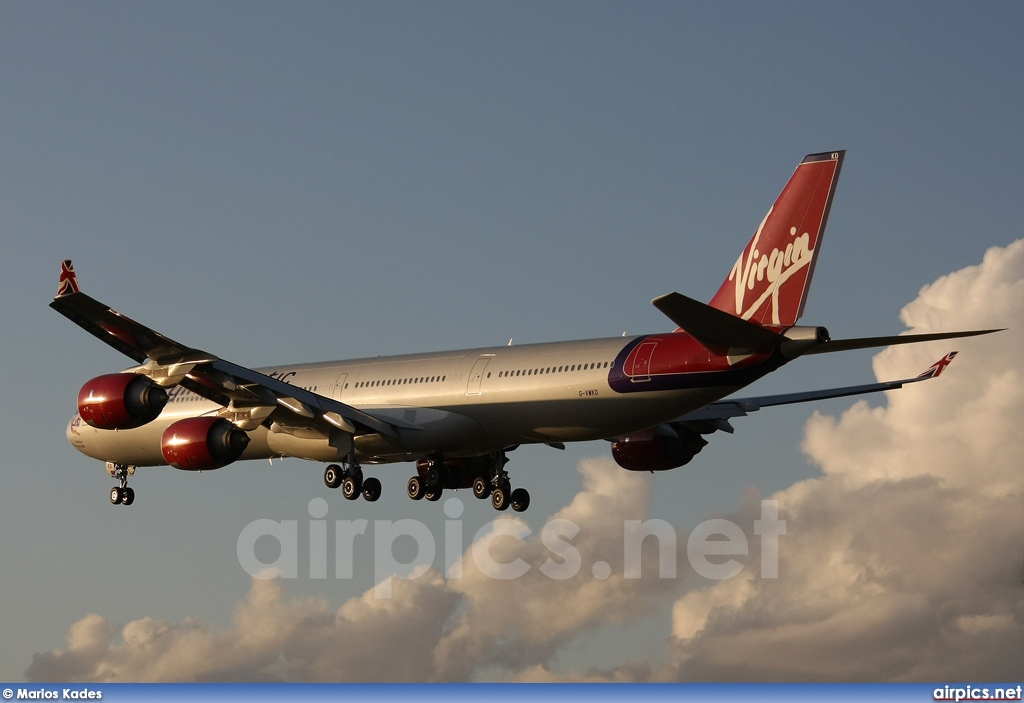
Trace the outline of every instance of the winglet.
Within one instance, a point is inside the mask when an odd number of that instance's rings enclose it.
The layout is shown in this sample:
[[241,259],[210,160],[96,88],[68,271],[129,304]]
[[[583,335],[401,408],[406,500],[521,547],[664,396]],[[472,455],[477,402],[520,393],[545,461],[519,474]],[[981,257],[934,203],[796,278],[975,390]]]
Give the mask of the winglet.
[[57,298],[80,292],[79,286],[72,262],[70,259],[62,261],[61,271],[59,281],[59,288]]
[[916,377],[921,380],[926,379],[935,378],[939,376],[952,361],[958,353],[957,351],[951,351],[945,356],[930,367],[925,371]]

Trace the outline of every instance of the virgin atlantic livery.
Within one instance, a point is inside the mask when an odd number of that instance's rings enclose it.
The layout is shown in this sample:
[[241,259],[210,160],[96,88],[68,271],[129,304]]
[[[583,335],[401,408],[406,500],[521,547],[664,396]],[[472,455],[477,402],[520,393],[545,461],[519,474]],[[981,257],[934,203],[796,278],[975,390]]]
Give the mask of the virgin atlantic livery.
[[173,340],[116,312],[81,291],[71,261],[63,261],[59,292],[50,306],[139,365],[89,380],[78,394],[78,412],[67,426],[67,438],[81,453],[107,462],[107,470],[119,483],[110,490],[111,503],[131,505],[136,497],[127,480],[139,466],[169,465],[188,472],[218,469],[236,461],[292,457],[327,463],[323,481],[349,499],[378,500],[382,483],[363,474],[363,466],[415,461],[416,473],[408,481],[408,497],[438,501],[444,489],[471,488],[478,499],[489,497],[495,509],[525,511],[531,499],[525,488],[510,489],[506,455],[522,444],[543,444],[563,450],[566,442],[609,440],[614,461],[629,471],[662,471],[686,465],[707,443],[706,434],[734,431],[728,420],[765,407],[888,390],[937,377],[957,352],[950,353],[921,375],[896,381],[773,396],[728,399],[731,394],[802,355],[979,335],[991,330],[832,340],[824,327],[795,325],[802,314],[845,151],[805,156],[708,305],[673,292],[652,301],[677,327],[674,331],[637,336],[497,347],[250,369]]

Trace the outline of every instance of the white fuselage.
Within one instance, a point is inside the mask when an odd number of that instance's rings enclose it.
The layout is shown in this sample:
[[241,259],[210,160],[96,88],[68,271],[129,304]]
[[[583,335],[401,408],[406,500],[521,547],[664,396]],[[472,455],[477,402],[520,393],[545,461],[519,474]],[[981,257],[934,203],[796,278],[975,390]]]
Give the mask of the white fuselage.
[[[372,413],[398,427],[398,440],[374,434],[358,435],[355,440],[356,455],[364,464],[414,460],[430,452],[453,456],[472,456],[521,444],[584,441],[616,437],[662,423],[734,392],[738,385],[716,385],[668,390],[646,390],[650,378],[638,378],[628,394],[612,389],[608,377],[622,351],[638,337],[621,337],[590,340],[487,348],[259,368],[261,373]],[[168,425],[183,418],[216,413],[222,407],[180,387],[172,389],[169,402],[156,420],[134,430],[97,430],[74,418],[68,428],[68,440],[83,453],[106,461],[137,466],[166,464],[161,453],[161,435]],[[270,429],[263,426],[250,433],[251,441],[241,459],[267,458],[283,454],[271,446]]]

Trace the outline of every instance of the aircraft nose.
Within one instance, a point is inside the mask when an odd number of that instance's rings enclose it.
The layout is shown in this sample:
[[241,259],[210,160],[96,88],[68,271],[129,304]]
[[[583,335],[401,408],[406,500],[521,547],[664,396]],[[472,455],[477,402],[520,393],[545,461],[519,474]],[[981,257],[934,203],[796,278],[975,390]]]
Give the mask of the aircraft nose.
[[66,430],[66,437],[71,445],[80,451],[84,451],[84,439],[79,428],[85,425],[79,414],[75,414],[68,423]]

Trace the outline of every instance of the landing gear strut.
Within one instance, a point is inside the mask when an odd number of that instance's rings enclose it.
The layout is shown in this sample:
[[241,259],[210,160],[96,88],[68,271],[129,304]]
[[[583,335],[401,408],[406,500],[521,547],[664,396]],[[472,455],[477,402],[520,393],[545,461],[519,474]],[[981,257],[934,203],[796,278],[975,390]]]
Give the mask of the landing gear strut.
[[382,491],[380,481],[375,478],[369,478],[364,480],[361,468],[354,456],[350,455],[348,459],[343,465],[333,464],[327,466],[324,473],[324,482],[331,489],[341,487],[343,496],[348,500],[356,500],[361,494],[368,502],[373,502],[379,499]]
[[119,481],[119,485],[112,488],[109,495],[110,501],[113,504],[132,505],[135,499],[135,491],[127,485],[128,476],[134,472],[134,467],[120,464],[114,464],[110,472],[113,477]]

